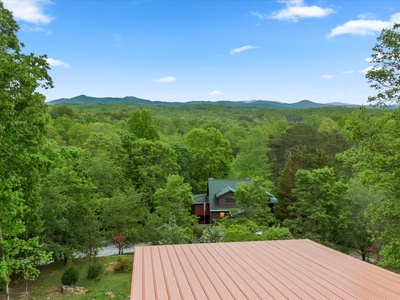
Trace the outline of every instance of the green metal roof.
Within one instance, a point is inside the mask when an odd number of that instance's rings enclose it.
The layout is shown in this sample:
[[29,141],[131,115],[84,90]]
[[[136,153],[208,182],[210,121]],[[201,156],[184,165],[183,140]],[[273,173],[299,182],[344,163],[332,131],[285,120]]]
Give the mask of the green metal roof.
[[278,201],[278,199],[270,193],[268,192],[265,193],[269,196],[269,203],[272,204],[276,204]]
[[203,194],[199,194],[193,195],[194,203],[195,204],[203,204],[204,202],[205,199],[207,204],[208,202],[208,200],[206,196],[207,194],[205,193]]
[[[217,207],[216,202],[217,198],[216,195],[220,193],[225,189],[229,188],[235,190],[236,190],[237,184],[240,183],[245,183],[247,184],[253,182],[249,179],[232,180],[226,179],[216,179],[210,178],[208,181],[208,190],[209,198],[208,200],[210,204],[210,211],[216,211],[214,212],[223,211],[229,211],[229,209],[227,208],[221,208]],[[221,197],[222,195],[218,196]]]
[[229,186],[226,187],[217,193],[215,195],[217,199],[229,193],[234,193],[235,191],[236,190]]

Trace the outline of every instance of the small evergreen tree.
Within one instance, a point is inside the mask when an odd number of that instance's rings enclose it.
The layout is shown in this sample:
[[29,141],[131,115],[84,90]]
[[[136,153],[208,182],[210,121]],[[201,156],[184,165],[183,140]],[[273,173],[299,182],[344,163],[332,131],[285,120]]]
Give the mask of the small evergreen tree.
[[79,279],[79,271],[77,267],[73,265],[70,265],[64,272],[61,279],[61,283],[64,285],[75,286],[77,283]]

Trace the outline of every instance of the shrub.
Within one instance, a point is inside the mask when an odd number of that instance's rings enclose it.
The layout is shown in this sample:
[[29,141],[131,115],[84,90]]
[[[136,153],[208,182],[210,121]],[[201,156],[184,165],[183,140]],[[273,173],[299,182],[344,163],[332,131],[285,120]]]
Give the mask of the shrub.
[[103,272],[104,270],[104,266],[100,262],[96,262],[96,263],[91,264],[88,266],[87,277],[89,279],[99,280],[99,278]]
[[290,232],[288,228],[284,227],[269,227],[263,234],[264,241],[265,240],[284,240],[293,239],[293,235]]
[[117,260],[117,262],[114,268],[114,271],[117,272],[128,272],[132,271],[133,267],[133,260],[131,259],[125,259],[121,257],[118,257]]
[[63,285],[67,285],[72,286],[76,285],[76,284],[79,279],[79,271],[77,267],[73,265],[71,265],[65,270],[62,276],[61,281]]
[[212,225],[214,226],[209,226],[204,230],[204,234],[202,238],[201,237],[201,242],[208,243],[217,243],[222,241],[224,237],[224,234],[221,228],[218,226]]
[[223,241],[226,242],[235,242],[254,241],[261,240],[260,236],[255,233],[245,225],[238,224],[234,224],[226,228],[224,227],[222,228],[223,232]]

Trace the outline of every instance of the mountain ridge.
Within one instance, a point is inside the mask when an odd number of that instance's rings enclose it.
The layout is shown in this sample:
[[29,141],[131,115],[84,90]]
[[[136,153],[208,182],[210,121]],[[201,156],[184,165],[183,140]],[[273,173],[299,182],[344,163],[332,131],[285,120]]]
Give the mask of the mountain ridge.
[[185,102],[170,102],[144,99],[132,96],[120,97],[93,97],[85,95],[81,95],[71,98],[62,98],[46,102],[47,104],[54,105],[81,105],[104,104],[126,104],[144,106],[180,107],[198,105],[213,105],[231,107],[265,108],[276,109],[304,109],[311,108],[334,107],[359,107],[360,105],[335,102],[323,104],[304,99],[294,103],[289,103],[267,100],[242,100],[238,101],[224,100],[214,101],[196,100]]

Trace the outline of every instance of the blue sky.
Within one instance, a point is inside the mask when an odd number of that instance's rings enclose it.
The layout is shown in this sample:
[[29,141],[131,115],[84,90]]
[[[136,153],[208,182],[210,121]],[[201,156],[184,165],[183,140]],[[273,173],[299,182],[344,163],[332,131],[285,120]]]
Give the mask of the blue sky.
[[324,1],[300,0],[247,0],[201,1],[189,0],[171,1],[165,0],[141,1],[105,0],[101,1],[89,0],[3,0],[5,7],[12,11],[20,26],[19,39],[26,44],[26,51],[47,55],[55,88],[41,92],[50,100],[72,97],[83,94],[96,97],[115,97],[134,96],[145,99],[166,101],[217,100],[268,100],[291,103],[306,99],[319,103],[340,102],[359,104],[367,104],[367,96],[376,94],[365,78],[366,69],[372,65],[368,61],[377,37],[383,28],[389,28],[396,22],[400,22],[400,1],[328,0]]

